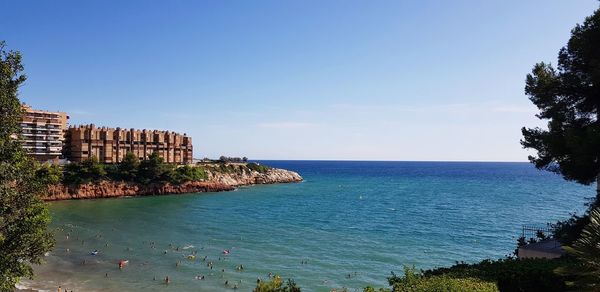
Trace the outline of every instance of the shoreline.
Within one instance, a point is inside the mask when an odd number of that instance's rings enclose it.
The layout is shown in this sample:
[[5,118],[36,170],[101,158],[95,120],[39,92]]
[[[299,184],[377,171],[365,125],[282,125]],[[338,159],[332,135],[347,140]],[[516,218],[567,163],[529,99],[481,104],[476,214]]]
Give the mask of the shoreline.
[[262,173],[255,171],[229,172],[208,171],[208,175],[207,180],[187,182],[181,184],[175,185],[169,183],[144,185],[130,182],[105,180],[98,182],[75,185],[70,185],[58,184],[49,186],[43,200],[48,201],[71,200],[127,197],[161,195],[166,195],[211,192],[234,191],[237,187],[263,184],[292,183],[302,182],[303,178],[298,173],[291,171],[282,169],[272,168],[267,171]]

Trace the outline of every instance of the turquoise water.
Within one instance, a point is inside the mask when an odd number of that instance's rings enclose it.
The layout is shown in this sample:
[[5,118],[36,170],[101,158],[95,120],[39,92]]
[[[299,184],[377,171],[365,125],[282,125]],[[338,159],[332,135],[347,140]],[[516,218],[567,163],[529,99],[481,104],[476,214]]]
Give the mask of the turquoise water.
[[[148,291],[159,290],[182,291],[222,291],[238,286],[240,291],[251,291],[258,278],[267,279],[270,272],[293,278],[306,291],[328,291],[332,288],[359,289],[367,285],[385,285],[389,271],[401,271],[403,264],[424,268],[450,265],[457,261],[475,262],[485,258],[497,258],[512,253],[522,224],[544,224],[569,217],[569,212],[584,210],[585,198],[595,195],[594,188],[567,182],[556,175],[536,170],[526,163],[357,162],[269,161],[269,165],[298,171],[307,180],[302,183],[245,187],[232,192],[112,199],[53,202],[51,208],[57,243],[55,250],[46,257],[48,264],[36,268],[36,280],[22,283],[30,287],[55,291],[57,286],[78,291]],[[120,259],[129,259],[129,264],[120,271],[116,265]],[[198,252],[195,260],[185,259],[194,251]],[[162,280],[167,276],[172,280],[168,287]],[[94,257],[88,253],[97,249],[100,253]],[[238,265],[244,265],[244,271],[235,271]],[[205,275],[205,280],[193,279],[198,275]],[[208,260],[213,262],[213,270],[207,267]],[[228,255],[222,255],[224,248],[232,252]]]

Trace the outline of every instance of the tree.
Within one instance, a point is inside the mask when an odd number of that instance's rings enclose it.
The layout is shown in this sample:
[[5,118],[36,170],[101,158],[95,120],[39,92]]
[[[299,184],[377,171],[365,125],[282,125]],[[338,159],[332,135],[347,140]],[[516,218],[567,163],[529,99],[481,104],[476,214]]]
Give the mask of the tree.
[[41,264],[44,253],[53,247],[53,236],[46,230],[50,220],[48,209],[40,196],[44,188],[44,182],[36,175],[37,163],[28,157],[21,147],[19,139],[20,133],[19,123],[22,117],[21,105],[17,95],[19,86],[26,80],[21,62],[21,56],[19,52],[5,50],[5,43],[0,41],[0,291],[13,291],[15,285],[21,277],[33,277],[33,272],[31,264]]
[[137,176],[138,170],[140,164],[139,160],[136,155],[131,152],[127,152],[125,156],[121,162],[118,167],[120,178],[126,181],[135,181]]
[[600,9],[586,19],[582,25],[577,25],[572,31],[567,45],[560,50],[558,58],[558,68],[554,69],[551,65],[542,62],[535,65],[531,74],[527,74],[525,92],[540,111],[537,117],[548,122],[548,129],[534,128],[522,128],[523,138],[521,142],[524,148],[537,149],[537,156],[530,156],[529,160],[538,168],[561,174],[566,179],[588,185],[594,182],[598,182],[596,202],[600,202]]
[[163,158],[157,152],[153,152],[148,158],[140,163],[138,174],[138,181],[145,184],[152,183],[161,183],[168,182],[174,180],[173,176],[175,172],[173,166],[165,163]]
[[104,165],[100,162],[96,156],[91,156],[90,158],[83,161],[79,163],[71,163],[65,166],[64,169],[63,179],[65,183],[70,184],[76,185],[84,183],[94,182],[98,182],[103,180],[107,178],[107,172]]

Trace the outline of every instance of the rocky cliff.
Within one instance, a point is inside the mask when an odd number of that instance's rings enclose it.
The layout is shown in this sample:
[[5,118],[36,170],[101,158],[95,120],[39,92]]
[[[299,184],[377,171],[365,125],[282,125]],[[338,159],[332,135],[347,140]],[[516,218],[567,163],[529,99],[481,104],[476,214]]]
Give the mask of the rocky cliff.
[[218,183],[234,187],[244,185],[263,184],[284,183],[301,182],[303,179],[298,173],[282,169],[271,168],[265,172],[259,172],[244,167],[240,167],[234,171],[224,172],[209,168],[207,170],[207,181]]
[[165,184],[157,185],[143,185],[135,183],[107,181],[103,181],[99,183],[93,183],[83,184],[76,186],[54,185],[49,187],[45,199],[49,201],[73,199],[87,199],[152,195],[176,194],[206,192],[232,191],[239,186],[258,184],[289,183],[294,182],[301,182],[303,179],[298,173],[286,170],[272,168],[262,172],[251,170],[246,167],[232,168],[225,171],[210,166],[206,171],[207,179],[203,181],[188,182],[178,185]]

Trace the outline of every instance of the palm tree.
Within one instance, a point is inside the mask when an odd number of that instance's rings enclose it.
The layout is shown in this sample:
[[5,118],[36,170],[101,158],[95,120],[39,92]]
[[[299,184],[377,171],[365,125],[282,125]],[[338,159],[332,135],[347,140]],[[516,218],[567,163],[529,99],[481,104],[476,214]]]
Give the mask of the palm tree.
[[578,273],[574,284],[578,290],[596,291],[600,290],[600,207],[597,207],[590,212],[590,222],[583,230],[579,239],[571,246],[566,248],[568,252],[576,257],[582,266]]

